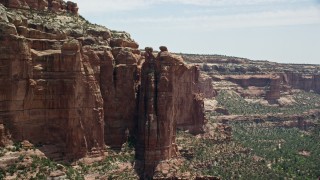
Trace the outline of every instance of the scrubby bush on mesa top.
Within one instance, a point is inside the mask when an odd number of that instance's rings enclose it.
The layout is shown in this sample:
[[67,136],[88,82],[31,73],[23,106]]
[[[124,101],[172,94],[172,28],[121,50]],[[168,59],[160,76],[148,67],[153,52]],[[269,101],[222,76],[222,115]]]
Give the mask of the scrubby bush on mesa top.
[[309,110],[317,109],[320,101],[320,95],[318,94],[303,91],[299,93],[294,94],[293,97],[296,103],[290,106],[284,107],[265,106],[259,103],[252,103],[247,101],[242,97],[238,94],[233,91],[221,90],[216,98],[218,105],[226,108],[230,114],[242,115],[259,114],[275,114],[280,113],[292,115],[290,114],[300,114]]
[[315,179],[320,177],[319,161],[320,159],[320,138],[319,134],[315,133],[314,129],[319,129],[319,127],[312,127],[307,133],[296,128],[291,128],[287,129],[278,127],[274,128],[266,128],[264,124],[248,123],[239,123],[232,123],[235,141],[239,142],[243,146],[252,149],[252,152],[264,162],[278,177],[283,177],[301,179]]

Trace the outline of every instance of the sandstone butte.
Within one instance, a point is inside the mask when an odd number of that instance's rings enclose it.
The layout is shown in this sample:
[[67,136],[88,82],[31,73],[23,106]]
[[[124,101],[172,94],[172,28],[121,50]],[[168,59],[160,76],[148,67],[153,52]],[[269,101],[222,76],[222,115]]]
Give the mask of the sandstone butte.
[[201,133],[205,122],[203,96],[202,90],[206,89],[206,96],[214,95],[210,79],[201,79],[199,67],[186,65],[181,57],[173,55],[166,50],[159,53],[156,62],[145,61],[143,53],[138,49],[139,45],[125,32],[113,31],[101,26],[91,24],[78,16],[78,8],[76,3],[59,0],[0,0],[0,145],[3,146],[12,142],[27,140],[34,144],[54,144],[67,159],[74,160],[90,154],[103,155],[105,145],[119,149],[129,136],[137,139],[136,152],[136,158],[143,163],[145,176],[152,176],[153,169],[159,161],[176,156],[177,150],[175,143],[175,136],[177,128],[189,131],[194,134]]
[[[312,91],[316,93],[320,93],[320,75],[318,74],[310,75],[306,75],[300,72],[285,71],[280,73],[263,74],[243,75],[214,75],[213,78],[214,81],[222,81],[224,80],[232,82],[244,88],[253,87],[262,88],[264,93],[264,98],[270,102],[275,102],[280,99],[280,91],[286,92],[292,89],[300,89],[306,91]],[[244,97],[249,96],[246,93],[240,92]],[[206,94],[206,90],[203,90],[204,94]],[[211,97],[215,95],[212,93]],[[209,92],[215,92],[214,91]],[[204,79],[206,78],[201,78]]]

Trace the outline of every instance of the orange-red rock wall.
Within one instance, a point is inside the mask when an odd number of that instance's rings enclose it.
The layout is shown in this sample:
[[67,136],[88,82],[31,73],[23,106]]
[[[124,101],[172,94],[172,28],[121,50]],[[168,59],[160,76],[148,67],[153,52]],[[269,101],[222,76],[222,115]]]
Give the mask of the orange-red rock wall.
[[5,35],[0,37],[1,54],[0,61],[1,67],[0,71],[1,77],[0,98],[0,120],[9,131],[13,139],[16,141],[28,140],[34,143],[49,144],[58,144],[62,147],[61,151],[69,154],[69,157],[79,157],[83,156],[93,148],[101,150],[104,146],[103,137],[104,131],[102,99],[99,86],[93,75],[90,72],[91,66],[83,61],[78,41],[68,44],[60,51],[54,51],[44,55],[40,55],[30,49],[30,44],[23,38],[12,35]]

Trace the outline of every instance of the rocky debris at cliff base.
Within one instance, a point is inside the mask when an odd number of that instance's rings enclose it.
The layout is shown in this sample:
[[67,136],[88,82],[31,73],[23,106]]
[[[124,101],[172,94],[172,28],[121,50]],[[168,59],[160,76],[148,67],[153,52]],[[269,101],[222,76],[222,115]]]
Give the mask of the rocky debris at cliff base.
[[[139,178],[134,169],[134,150],[126,145],[124,147],[119,153],[110,149],[109,149],[104,153],[108,156],[92,157],[89,156],[74,162],[64,161],[59,163],[47,157],[48,155],[48,151],[43,151],[43,146],[35,147],[30,143],[26,141],[19,143],[17,143],[13,146],[8,146],[4,148],[0,148],[0,178],[4,175],[5,179],[24,179],[37,178],[58,179],[56,178],[65,179],[75,179],[79,178],[92,179],[114,178],[127,179],[125,178],[134,179],[139,179]],[[55,148],[52,146],[47,145],[48,147]]]
[[282,107],[290,106],[296,104],[294,103],[298,103],[296,101],[292,96],[288,95],[287,96],[281,97],[280,98],[278,101],[279,106]]
[[218,102],[216,100],[212,99],[205,99],[204,102],[204,106],[205,110],[211,112],[209,111],[214,111],[216,108],[218,104]]
[[198,136],[204,139],[213,140],[213,141],[218,143],[221,142],[228,142],[232,140],[232,128],[228,125],[220,123],[213,123],[209,121],[205,126],[205,133]]
[[[184,180],[189,180],[194,179],[194,180],[198,179],[209,180],[213,179],[214,180],[219,180],[220,178],[212,176],[204,176],[198,173],[191,172],[187,170],[188,168],[184,167],[185,160],[182,158],[176,158],[165,161],[161,161],[157,166],[155,170],[155,174],[153,177],[154,180],[167,180],[171,179]],[[191,167],[189,168],[191,169],[193,168]]]

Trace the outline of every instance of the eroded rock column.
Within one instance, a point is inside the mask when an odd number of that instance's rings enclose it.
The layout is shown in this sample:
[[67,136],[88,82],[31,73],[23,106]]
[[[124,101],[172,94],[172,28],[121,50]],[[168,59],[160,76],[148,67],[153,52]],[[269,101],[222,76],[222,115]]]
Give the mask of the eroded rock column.
[[174,117],[174,99],[173,95],[174,91],[173,88],[174,62],[160,61],[158,57],[156,60],[152,53],[152,48],[146,48],[146,55],[145,53],[146,61],[142,67],[142,72],[139,105],[138,137],[138,142],[136,151],[137,159],[143,161],[144,176],[147,178],[152,177],[155,167],[159,161],[171,158],[176,154],[175,138],[176,132],[176,121]]

